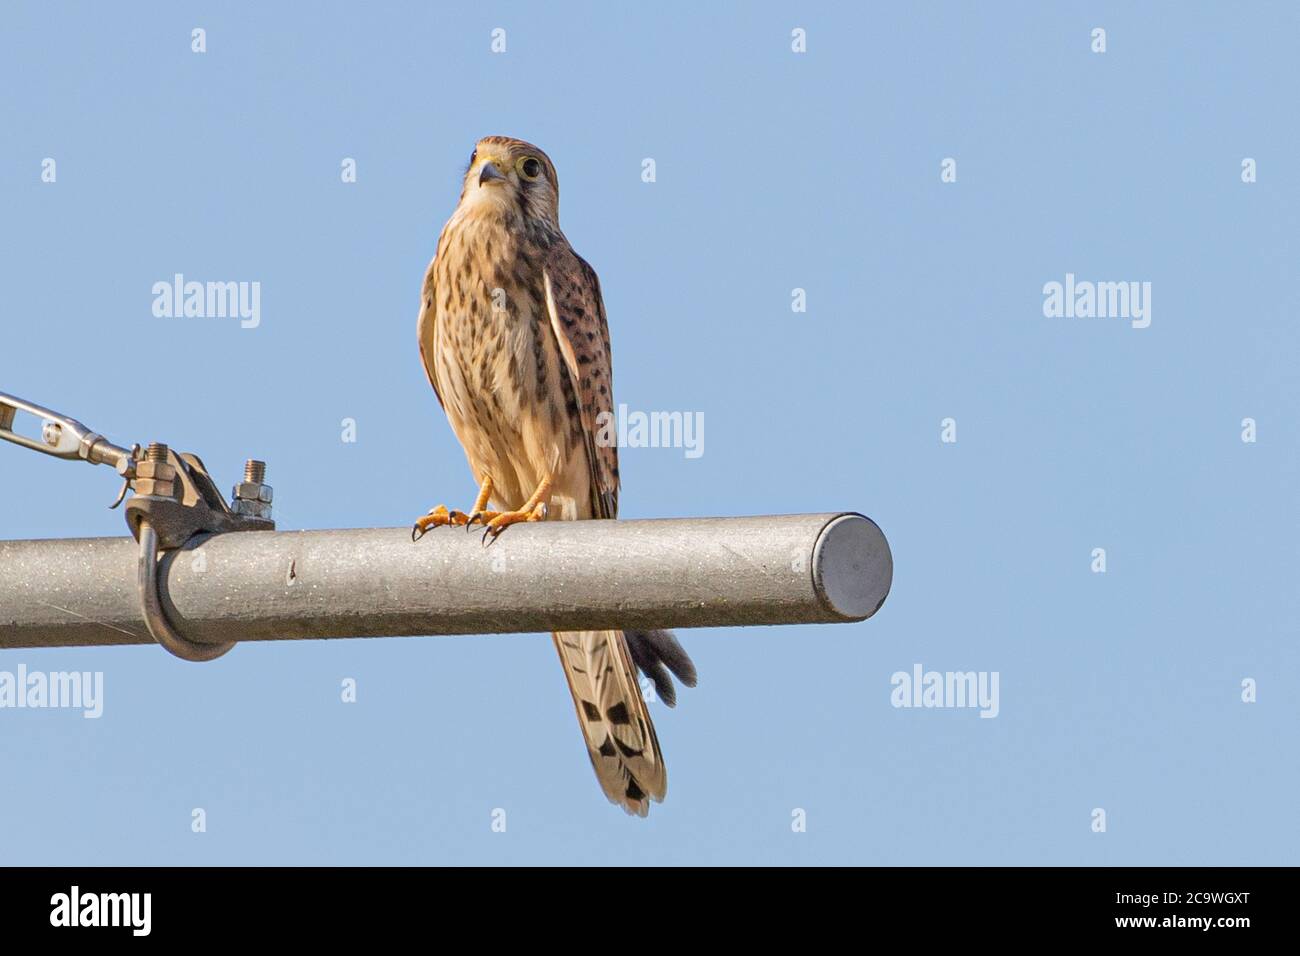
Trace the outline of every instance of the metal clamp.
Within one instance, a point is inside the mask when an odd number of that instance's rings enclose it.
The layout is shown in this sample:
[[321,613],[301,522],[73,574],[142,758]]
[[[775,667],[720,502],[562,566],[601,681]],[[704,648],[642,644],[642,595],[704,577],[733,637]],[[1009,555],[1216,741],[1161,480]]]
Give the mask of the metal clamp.
[[[160,552],[181,548],[197,534],[276,529],[271,516],[272,488],[264,483],[265,463],[251,459],[245,465],[244,480],[235,486],[231,502],[228,506],[198,455],[172,452],[165,444],[153,443],[142,453],[139,444],[127,449],[114,444],[74,419],[0,392],[0,438],[58,458],[110,465],[125,479],[121,490],[111,507],[118,507],[130,490],[134,492],[125,509],[128,528],[139,544],[138,589],[143,620],[151,636],[166,650],[185,661],[209,661],[226,654],[236,642],[209,644],[194,642],[180,634],[167,617],[162,604],[158,568]],[[42,419],[41,440],[16,433],[13,426],[18,410]]]

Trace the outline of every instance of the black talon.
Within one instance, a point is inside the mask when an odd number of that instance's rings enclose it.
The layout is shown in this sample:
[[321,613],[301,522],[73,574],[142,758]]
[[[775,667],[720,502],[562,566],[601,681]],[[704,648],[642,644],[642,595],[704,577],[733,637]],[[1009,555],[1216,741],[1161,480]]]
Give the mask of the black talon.
[[413,525],[411,533],[411,539],[413,543],[419,540],[419,538],[423,536],[423,532],[421,532],[418,523]]

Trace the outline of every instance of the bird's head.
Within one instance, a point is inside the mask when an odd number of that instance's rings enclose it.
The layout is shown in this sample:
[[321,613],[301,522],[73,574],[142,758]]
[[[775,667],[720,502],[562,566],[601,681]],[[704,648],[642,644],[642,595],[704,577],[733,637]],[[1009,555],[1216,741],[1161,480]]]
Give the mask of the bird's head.
[[460,204],[466,212],[503,214],[514,212],[528,219],[539,219],[558,225],[558,178],[553,164],[543,151],[529,143],[509,137],[489,136],[479,140],[469,160],[463,182]]

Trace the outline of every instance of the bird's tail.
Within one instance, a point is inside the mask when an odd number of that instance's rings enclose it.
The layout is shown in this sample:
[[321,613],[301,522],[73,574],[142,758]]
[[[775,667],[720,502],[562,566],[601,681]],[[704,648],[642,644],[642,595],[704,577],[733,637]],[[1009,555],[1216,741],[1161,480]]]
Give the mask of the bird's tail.
[[562,661],[593,768],[609,801],[621,805],[628,813],[646,817],[651,799],[661,802],[667,791],[667,774],[656,733],[636,677],[636,669],[623,631],[554,632],[553,639]]

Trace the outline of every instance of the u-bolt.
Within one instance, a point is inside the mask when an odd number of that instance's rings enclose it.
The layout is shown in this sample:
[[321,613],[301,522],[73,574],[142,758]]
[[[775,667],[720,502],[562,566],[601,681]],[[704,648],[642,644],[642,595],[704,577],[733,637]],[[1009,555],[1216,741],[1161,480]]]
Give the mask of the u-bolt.
[[234,642],[219,644],[198,643],[180,635],[170,623],[163,609],[159,591],[158,570],[159,538],[147,517],[139,520],[139,545],[138,586],[145,625],[156,642],[173,655],[186,661],[203,662],[213,660],[225,654],[235,646]]

